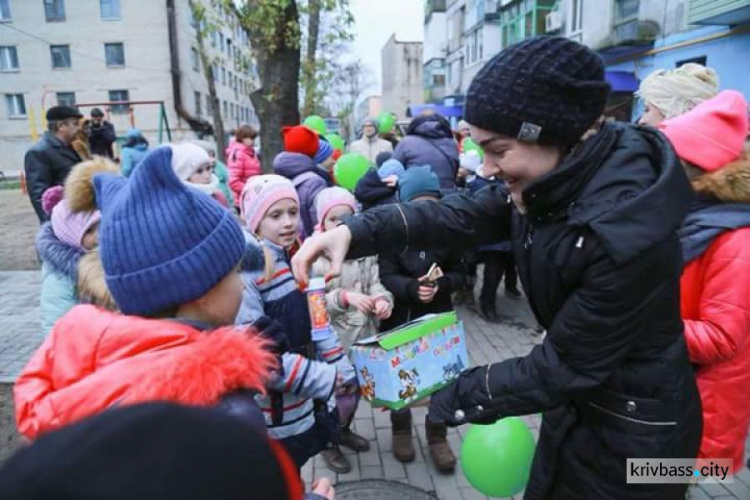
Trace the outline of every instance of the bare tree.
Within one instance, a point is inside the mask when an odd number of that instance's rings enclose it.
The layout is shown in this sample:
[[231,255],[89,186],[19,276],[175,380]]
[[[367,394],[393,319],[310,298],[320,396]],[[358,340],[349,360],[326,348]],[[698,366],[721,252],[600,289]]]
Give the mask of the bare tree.
[[213,71],[214,67],[213,62],[206,50],[204,41],[206,37],[219,28],[216,20],[208,19],[205,7],[199,1],[189,0],[189,5],[196,24],[196,28],[197,48],[209,90],[209,96],[211,104],[211,112],[213,123],[213,130],[217,145],[217,155],[220,161],[225,162],[224,139],[225,135],[223,119],[221,115],[221,109],[216,86],[216,76]]

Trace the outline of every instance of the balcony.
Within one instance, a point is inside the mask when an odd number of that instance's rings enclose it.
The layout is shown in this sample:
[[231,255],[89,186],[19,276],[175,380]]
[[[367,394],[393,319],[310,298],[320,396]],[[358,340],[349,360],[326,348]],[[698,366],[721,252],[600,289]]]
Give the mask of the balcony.
[[689,8],[688,21],[690,24],[713,25],[735,25],[750,22],[750,0],[689,0]]
[[425,3],[425,23],[429,22],[430,18],[433,13],[445,13],[447,9],[447,0],[427,0]]

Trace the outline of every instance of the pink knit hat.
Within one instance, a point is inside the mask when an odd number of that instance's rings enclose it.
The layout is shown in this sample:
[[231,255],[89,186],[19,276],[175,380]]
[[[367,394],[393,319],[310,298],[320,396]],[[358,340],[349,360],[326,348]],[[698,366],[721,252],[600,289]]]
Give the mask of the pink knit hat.
[[323,222],[328,213],[334,208],[338,206],[348,206],[355,214],[357,211],[357,204],[354,196],[346,189],[337,186],[324,189],[319,193],[316,199],[316,211],[318,219],[318,224],[317,229],[322,230],[323,226]]
[[86,233],[92,226],[100,221],[101,216],[99,210],[91,211],[87,211],[74,213],[70,211],[67,201],[63,199],[53,208],[51,216],[51,223],[54,234],[60,241],[70,246],[83,250],[83,238]]
[[714,97],[699,104],[689,112],[662,122],[658,127],[670,140],[680,158],[708,172],[716,171],[739,157],[748,133],[748,105],[742,93],[732,90],[726,90]]
[[55,185],[45,190],[42,196],[42,207],[45,213],[49,216],[56,205],[63,199],[64,191],[64,187],[60,185]]
[[279,175],[270,174],[253,176],[246,183],[241,194],[241,214],[249,230],[256,234],[259,225],[269,208],[275,203],[283,199],[293,199],[299,206],[299,197],[291,181]]

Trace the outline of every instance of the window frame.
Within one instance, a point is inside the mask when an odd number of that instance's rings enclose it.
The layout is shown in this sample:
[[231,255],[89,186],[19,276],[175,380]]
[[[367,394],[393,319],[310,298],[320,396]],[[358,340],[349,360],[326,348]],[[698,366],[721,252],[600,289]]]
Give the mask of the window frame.
[[[12,22],[13,18],[12,15],[12,11],[10,5],[10,0],[0,0],[0,23]],[[3,16],[3,12],[7,12],[7,17]]]
[[[50,45],[50,50],[51,64],[52,70],[72,70],[72,59],[71,52],[69,44],[61,44],[59,45]],[[64,48],[67,52],[67,58],[68,66],[55,66],[55,49],[62,49]]]
[[[100,19],[104,21],[118,21],[122,19],[121,6],[120,0],[99,0],[100,8]],[[104,12],[104,7],[105,3],[109,4],[111,9],[111,5],[116,5],[116,16],[109,16],[105,17]]]
[[[113,102],[122,101],[129,102],[130,100],[129,89],[113,89],[108,91],[108,100]],[[111,105],[109,112],[112,114],[122,115],[123,114],[128,114],[130,111],[130,106],[126,104],[120,105]],[[117,92],[125,93],[125,99],[114,99],[112,94]]]
[[[73,91],[65,91],[63,92],[56,92],[55,95],[58,105],[62,105],[72,107],[76,107],[76,93]],[[61,95],[66,95],[72,96],[72,102],[66,99],[61,100]]]
[[200,73],[200,55],[198,49],[194,47],[191,47],[191,62],[192,68],[195,72]]
[[[6,114],[7,118],[12,119],[26,119],[28,115],[26,114],[28,113],[25,102],[25,97],[23,93],[4,93],[5,100]],[[21,106],[23,109],[21,113],[14,113],[11,111],[15,111],[19,102],[20,102]],[[20,101],[16,100],[20,98]],[[13,105],[10,103],[13,102]]]
[[[618,26],[632,22],[638,20],[638,13],[640,9],[640,0],[613,0],[613,25]],[[636,7],[635,14],[626,17],[620,18],[618,16],[618,7],[621,3],[628,1],[636,1]]]
[[200,117],[203,115],[202,110],[202,101],[203,97],[199,91],[194,91],[194,100],[196,115]]
[[[0,73],[16,73],[20,72],[20,62],[18,57],[18,53],[17,46],[13,45],[4,45],[0,47]],[[7,68],[2,68],[2,62],[6,60],[9,64]],[[13,61],[14,56],[15,60],[15,67],[11,64]],[[5,54],[9,54],[6,58]],[[10,56],[12,53],[13,57]]]
[[[64,0],[42,0],[43,2],[45,17],[46,22],[66,22],[66,13],[65,4]],[[50,9],[53,6],[58,6],[57,13],[59,17],[50,18]]]
[[[104,42],[105,60],[105,64],[107,68],[122,68],[126,66],[126,59],[125,55],[124,42]],[[115,47],[118,46],[120,47],[122,59],[122,64],[111,64],[109,57],[109,52],[108,48]]]

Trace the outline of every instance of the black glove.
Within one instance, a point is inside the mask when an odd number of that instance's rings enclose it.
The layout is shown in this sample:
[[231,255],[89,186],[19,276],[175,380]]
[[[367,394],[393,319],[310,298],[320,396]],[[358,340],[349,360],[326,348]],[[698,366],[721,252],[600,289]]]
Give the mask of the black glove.
[[432,395],[429,408],[429,419],[435,422],[444,422],[449,426],[455,426],[467,423],[490,424],[502,417],[497,410],[492,408],[492,402],[486,386],[487,374],[489,365],[466,370],[451,384]]

